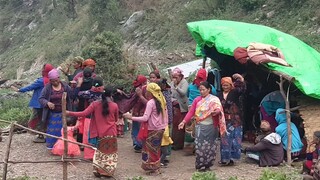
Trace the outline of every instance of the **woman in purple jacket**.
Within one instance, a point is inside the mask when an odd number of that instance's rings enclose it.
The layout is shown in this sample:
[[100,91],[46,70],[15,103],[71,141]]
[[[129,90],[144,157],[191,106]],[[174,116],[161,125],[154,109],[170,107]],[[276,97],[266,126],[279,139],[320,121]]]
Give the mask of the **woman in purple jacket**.
[[[50,81],[43,89],[39,98],[39,103],[43,106],[42,121],[43,124],[47,124],[47,129],[46,133],[52,135],[60,137],[61,136],[62,120],[62,98],[63,92],[67,92],[67,111],[72,109],[71,101],[71,97],[73,97],[73,93],[71,90],[70,86],[63,82],[61,82],[58,70],[54,69],[47,73]],[[56,138],[46,137],[46,143],[48,149],[52,149],[53,146],[57,140]]]

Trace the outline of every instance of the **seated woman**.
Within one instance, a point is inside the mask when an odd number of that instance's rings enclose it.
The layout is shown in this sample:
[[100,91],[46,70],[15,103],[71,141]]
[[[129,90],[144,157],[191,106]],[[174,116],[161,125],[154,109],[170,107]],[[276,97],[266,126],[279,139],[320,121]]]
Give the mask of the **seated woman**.
[[276,166],[280,164],[283,160],[284,154],[281,142],[281,138],[278,134],[271,131],[271,126],[269,122],[265,120],[262,120],[261,123],[260,128],[262,132],[262,136],[258,143],[254,146],[245,148],[245,151],[248,157],[256,160],[259,161],[259,165],[260,167],[271,166]]
[[[288,139],[287,128],[288,130],[287,123],[286,110],[281,108],[277,109],[275,118],[278,124],[278,125],[275,130],[275,132],[281,136],[282,144],[285,151],[286,151],[288,146],[287,141],[288,143]],[[302,142],[297,128],[295,124],[291,122],[292,143],[291,148],[291,153],[292,157],[298,157],[303,147],[303,143]]]
[[308,147],[307,152],[307,156],[306,160],[303,165],[303,173],[306,174],[311,175],[311,177],[314,173],[316,163],[320,157],[320,131],[315,131],[313,135],[313,139],[309,146]]

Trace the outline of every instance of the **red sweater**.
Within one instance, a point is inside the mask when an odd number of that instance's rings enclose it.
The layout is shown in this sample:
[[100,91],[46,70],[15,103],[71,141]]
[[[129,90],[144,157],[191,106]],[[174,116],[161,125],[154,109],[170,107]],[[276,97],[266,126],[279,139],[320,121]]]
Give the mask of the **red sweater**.
[[92,116],[90,124],[90,138],[98,137],[111,136],[115,136],[117,135],[116,124],[115,124],[118,118],[119,114],[118,108],[117,104],[113,102],[109,102],[109,113],[105,118],[102,114],[102,101],[98,100],[100,101],[95,101],[90,104],[84,111],[80,112],[70,112],[69,115],[71,116],[84,117],[91,114],[92,112]]

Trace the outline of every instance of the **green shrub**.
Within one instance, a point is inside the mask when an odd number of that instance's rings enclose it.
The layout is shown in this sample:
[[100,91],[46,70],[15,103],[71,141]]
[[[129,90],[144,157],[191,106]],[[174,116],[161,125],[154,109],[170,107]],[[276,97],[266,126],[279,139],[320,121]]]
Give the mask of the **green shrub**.
[[130,75],[134,73],[134,69],[130,70],[128,67],[128,63],[123,55],[122,48],[123,43],[120,35],[112,32],[107,31],[100,34],[98,34],[90,44],[84,48],[83,53],[83,57],[88,58],[92,58],[97,62],[96,69],[98,75],[102,77],[107,85],[122,85],[125,87],[131,87],[131,83],[133,79]]
[[91,0],[90,3],[90,8],[89,10],[91,18],[99,23],[98,29],[101,31],[106,29],[111,30],[119,24],[117,23],[121,20],[123,12],[120,6],[120,2],[117,0]]
[[215,174],[214,172],[196,172],[192,174],[192,178],[190,179],[195,180],[218,180],[218,179]]
[[[31,114],[31,110],[28,106],[28,105],[30,98],[16,97],[18,98],[14,98],[5,100],[1,100],[0,107],[0,119],[8,121],[16,121],[21,124],[22,124],[26,123],[29,118]],[[0,124],[0,126],[4,126],[8,124]]]
[[263,170],[263,171],[262,175],[259,178],[259,180],[292,180],[301,179],[301,178],[298,173],[299,172],[293,172],[289,170],[279,171],[281,170],[277,171],[266,169],[268,170]]
[[240,0],[240,1],[242,8],[248,11],[251,11],[255,9],[261,5],[262,5],[263,1],[264,2],[266,1],[258,0]]

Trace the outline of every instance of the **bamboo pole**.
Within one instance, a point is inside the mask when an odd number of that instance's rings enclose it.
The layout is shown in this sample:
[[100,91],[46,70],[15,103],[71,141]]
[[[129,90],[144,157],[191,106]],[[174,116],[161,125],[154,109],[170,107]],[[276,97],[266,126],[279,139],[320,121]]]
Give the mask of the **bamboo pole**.
[[85,147],[92,148],[90,149],[96,150],[96,148],[92,146],[85,144],[77,142],[71,141],[67,139],[60,137],[52,135],[45,133],[35,130],[25,127],[22,125],[15,123],[14,124],[14,125],[19,127],[22,128],[26,129],[28,131],[32,132],[46,136],[51,137],[58,139],[60,139],[64,141],[69,141],[67,142],[71,143],[84,146]]
[[[67,94],[68,93],[64,92],[62,98],[62,114],[63,130],[63,137],[66,138],[67,138],[67,130],[66,113],[66,98]],[[68,165],[67,163],[69,162],[63,161],[63,180],[67,180],[68,178],[67,165]],[[67,158],[68,154],[68,142],[66,141],[64,141],[64,153],[62,157],[63,159],[66,158]]]
[[278,83],[280,88],[280,92],[285,101],[285,106],[286,104],[285,110],[287,121],[287,132],[288,136],[287,143],[287,153],[286,151],[287,157],[287,164],[290,165],[291,165],[292,161],[291,156],[292,136],[291,129],[291,117],[290,112],[289,95],[289,89],[286,96],[285,92],[283,88],[283,85],[284,81],[282,75],[280,75],[280,82],[276,82]]
[[11,123],[10,128],[9,134],[9,138],[7,143],[7,147],[5,155],[4,164],[3,170],[3,174],[2,176],[3,180],[6,180],[7,178],[7,174],[8,162],[10,153],[10,149],[13,135],[14,134],[13,132],[15,127],[14,123]]

